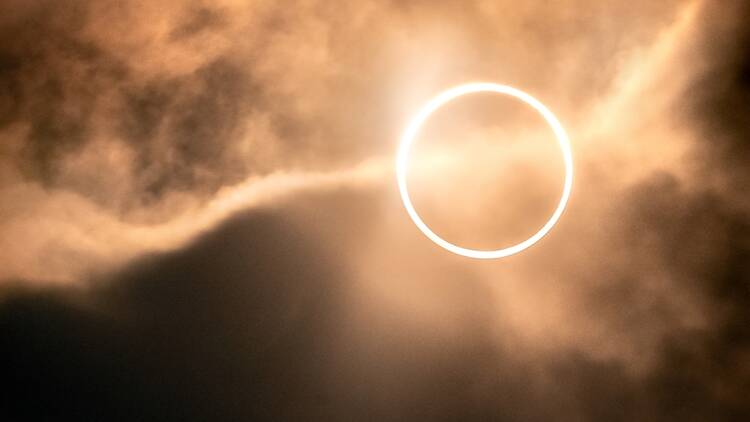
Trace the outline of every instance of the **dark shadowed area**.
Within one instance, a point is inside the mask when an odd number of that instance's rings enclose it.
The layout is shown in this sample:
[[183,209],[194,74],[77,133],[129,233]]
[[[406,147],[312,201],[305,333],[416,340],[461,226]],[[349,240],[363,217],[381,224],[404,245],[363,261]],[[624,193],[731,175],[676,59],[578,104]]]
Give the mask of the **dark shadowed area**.
[[[746,288],[748,252],[734,241],[750,234],[747,223],[722,214],[722,208],[710,198],[685,198],[668,179],[656,180],[633,193],[637,206],[632,217],[644,225],[627,243],[633,248],[673,248],[663,265],[675,273],[705,271],[703,284],[678,286],[698,293],[717,310],[709,329],[675,329],[659,342],[656,361],[647,374],[634,374],[616,360],[601,360],[574,348],[558,348],[553,355],[535,358],[512,352],[524,342],[511,333],[499,342],[492,334],[493,301],[484,285],[454,263],[439,263],[442,280],[434,279],[432,296],[450,297],[452,304],[441,311],[462,328],[461,336],[426,327],[409,315],[379,315],[369,306],[348,304],[356,284],[353,269],[340,263],[350,246],[337,243],[355,230],[367,241],[368,231],[357,230],[356,220],[370,218],[379,205],[374,193],[337,192],[301,198],[283,207],[238,214],[182,251],[140,258],[121,272],[76,288],[30,289],[18,284],[4,293],[0,310],[0,329],[4,344],[0,358],[6,392],[2,409],[13,420],[41,420],[67,415],[78,419],[145,420],[349,420],[353,419],[412,420],[498,419],[503,420],[736,420],[749,416],[745,396],[749,380],[746,363],[750,296]],[[640,324],[671,323],[668,303],[644,303],[630,278],[614,279],[586,294],[588,313],[624,332],[638,332]],[[700,240],[705,225],[727,236],[726,253],[708,263],[697,261],[692,249],[673,246]],[[317,222],[302,224],[310,206],[317,210]],[[684,211],[666,212],[661,201],[681,204]]]

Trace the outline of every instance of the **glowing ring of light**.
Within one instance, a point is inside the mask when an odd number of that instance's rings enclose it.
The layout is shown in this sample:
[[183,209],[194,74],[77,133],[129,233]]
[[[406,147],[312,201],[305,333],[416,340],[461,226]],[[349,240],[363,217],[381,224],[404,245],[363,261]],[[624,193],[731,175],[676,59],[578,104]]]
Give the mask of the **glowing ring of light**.
[[[518,253],[532,246],[548,233],[557,222],[565,208],[571,192],[573,177],[573,164],[571,148],[566,132],[554,114],[535,98],[524,92],[509,86],[492,83],[477,82],[465,84],[451,88],[439,94],[427,103],[411,121],[402,136],[398,152],[396,166],[397,180],[402,201],[409,215],[420,231],[436,244],[453,253],[467,257],[479,259],[493,259],[505,257]],[[557,207],[552,215],[540,230],[524,241],[506,248],[494,250],[477,250],[460,247],[445,240],[432,231],[423,221],[415,210],[408,193],[406,180],[407,166],[411,147],[421,127],[434,111],[452,100],[464,95],[481,92],[488,92],[508,95],[522,101],[536,110],[553,130],[563,155],[565,171],[565,177],[563,191]]]

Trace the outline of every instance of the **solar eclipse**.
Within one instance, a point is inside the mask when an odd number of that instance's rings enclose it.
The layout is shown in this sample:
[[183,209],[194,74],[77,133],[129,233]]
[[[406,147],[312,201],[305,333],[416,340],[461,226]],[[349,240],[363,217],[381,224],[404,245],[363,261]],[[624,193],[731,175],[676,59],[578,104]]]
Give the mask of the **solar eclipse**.
[[[571,193],[573,176],[573,160],[568,136],[556,116],[542,103],[530,95],[518,89],[506,85],[484,82],[464,84],[445,90],[426,103],[409,123],[402,135],[397,155],[396,166],[397,181],[402,202],[411,219],[423,234],[439,246],[455,254],[476,259],[494,259],[506,257],[520,252],[535,244],[547,234],[558,221],[566,206]],[[544,225],[535,233],[522,242],[501,249],[489,250],[472,249],[459,246],[448,241],[439,236],[425,223],[417,212],[409,195],[407,181],[408,162],[413,144],[422,127],[435,111],[446,104],[463,96],[476,93],[493,93],[512,97],[531,107],[542,116],[554,133],[563,157],[565,173],[562,193],[556,208]]]

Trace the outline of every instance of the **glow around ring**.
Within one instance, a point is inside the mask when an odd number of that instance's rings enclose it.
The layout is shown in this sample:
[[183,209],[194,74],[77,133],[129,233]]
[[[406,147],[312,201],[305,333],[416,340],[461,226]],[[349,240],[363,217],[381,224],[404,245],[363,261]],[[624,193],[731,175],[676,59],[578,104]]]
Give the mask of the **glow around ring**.
[[[566,206],[571,192],[573,177],[573,166],[572,153],[566,132],[553,113],[540,102],[530,95],[513,87],[492,83],[478,82],[460,85],[449,89],[441,93],[427,103],[411,121],[402,136],[398,152],[396,166],[397,181],[403,203],[409,215],[418,228],[431,240],[448,251],[467,257],[479,259],[493,259],[505,257],[521,252],[534,244],[547,234],[559,219]],[[478,92],[488,92],[508,95],[518,99],[529,105],[539,112],[553,130],[563,155],[565,170],[565,178],[563,191],[556,209],[550,218],[539,231],[524,241],[512,246],[496,250],[477,250],[460,247],[445,240],[432,231],[423,221],[415,210],[408,193],[406,180],[407,166],[411,147],[421,127],[434,111],[450,101],[464,95]]]

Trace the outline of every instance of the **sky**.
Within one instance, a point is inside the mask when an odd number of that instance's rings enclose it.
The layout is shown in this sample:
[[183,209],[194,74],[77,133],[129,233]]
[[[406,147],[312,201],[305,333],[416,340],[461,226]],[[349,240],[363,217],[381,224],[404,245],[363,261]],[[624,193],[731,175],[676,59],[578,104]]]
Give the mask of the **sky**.
[[[1,420],[432,420],[571,421],[628,420],[742,420],[750,418],[750,134],[750,4],[742,0],[393,1],[143,0],[6,0],[0,3],[0,326]],[[451,254],[428,240],[411,221],[399,198],[394,161],[402,131],[421,106],[446,88],[474,80],[507,84],[533,95],[555,113],[570,137],[575,173],[570,202],[556,226],[531,249],[500,260],[476,260]],[[421,130],[409,162],[409,189],[417,211],[436,233],[455,244],[493,250],[523,241],[541,227],[557,205],[564,175],[562,156],[548,125],[534,111],[512,98],[479,93],[456,100],[437,111]]]

